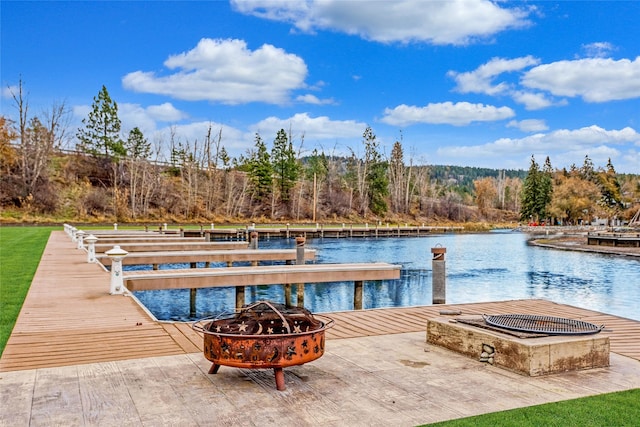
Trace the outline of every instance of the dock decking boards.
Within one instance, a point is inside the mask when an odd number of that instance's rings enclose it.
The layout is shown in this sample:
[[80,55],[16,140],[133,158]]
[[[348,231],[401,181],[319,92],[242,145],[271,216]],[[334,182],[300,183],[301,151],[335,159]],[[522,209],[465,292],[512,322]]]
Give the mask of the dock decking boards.
[[[131,297],[108,294],[110,277],[99,265],[86,263],[86,253],[78,249],[61,230],[51,234],[14,329],[0,360],[0,372],[52,367],[202,352],[202,337],[187,324],[157,322]],[[329,313],[337,324],[326,332],[327,340],[412,332],[426,332],[427,318],[439,316],[440,310],[459,310],[464,314],[499,314],[506,313],[539,314],[573,318],[605,325],[611,332],[611,351],[640,361],[640,322],[544,300],[515,300],[497,302],[382,309]]]

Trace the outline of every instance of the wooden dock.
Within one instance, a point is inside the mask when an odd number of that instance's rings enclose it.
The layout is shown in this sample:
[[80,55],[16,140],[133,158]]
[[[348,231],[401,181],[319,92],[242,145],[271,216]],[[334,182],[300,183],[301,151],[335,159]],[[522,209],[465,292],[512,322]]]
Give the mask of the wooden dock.
[[[122,259],[122,265],[156,265],[182,263],[225,263],[231,267],[233,263],[244,262],[256,263],[268,261],[280,261],[289,262],[297,260],[297,253],[296,249],[230,249],[228,250],[186,251],[146,252],[135,252],[128,255]],[[304,260],[311,261],[316,259],[316,249],[304,249]],[[105,255],[97,255],[96,258],[104,265],[111,265],[111,261],[109,257]]]
[[[289,427],[312,425],[368,427],[411,426],[611,392],[640,388],[640,322],[541,300],[526,300],[328,313],[337,324],[326,332],[327,342],[324,356],[314,362],[285,369],[286,391],[276,391],[272,370],[255,370],[224,367],[215,375],[208,374],[211,363],[203,356],[203,337],[187,323],[158,322],[130,296],[109,295],[109,274],[98,264],[87,264],[85,252],[60,231],[51,235],[14,330],[0,360],[0,426],[105,425],[111,426],[168,425],[280,426]],[[426,322],[446,309],[467,315],[517,313],[571,317],[606,325],[611,342],[611,366],[538,377],[527,377],[426,343]]]
[[[86,263],[86,253],[75,246],[63,232],[53,232],[50,238],[11,336],[0,360],[0,372],[49,367],[192,353],[202,351],[203,338],[186,323],[157,322],[133,297],[109,294],[110,275],[98,264]],[[335,327],[327,331],[327,340],[426,331],[427,319],[439,316],[442,310],[459,310],[463,314],[503,314],[507,313],[540,314],[572,318],[605,325],[611,332],[611,351],[640,361],[640,322],[544,300],[516,300],[484,303],[365,310],[329,313],[336,322]]]
[[258,232],[260,239],[281,238],[293,238],[297,236],[308,238],[361,238],[396,237],[422,237],[430,235],[454,232],[463,230],[463,227],[448,227],[401,225],[380,224],[364,225],[345,224],[341,226],[318,224],[314,227],[288,226],[290,225],[269,227],[262,226],[258,227],[248,226],[236,228],[219,228],[195,230],[191,229],[180,230],[181,235],[186,237],[203,236],[210,241],[225,240],[249,240],[249,236],[252,231]]
[[[122,249],[128,252],[162,252],[188,250],[192,251],[238,249],[248,249],[248,243],[240,241],[238,242],[163,242],[154,243],[131,243],[125,242],[117,245]],[[113,248],[115,244],[104,244],[96,243],[95,248],[96,254],[105,252]]]
[[232,267],[221,269],[191,269],[147,271],[124,273],[124,284],[131,291],[162,289],[208,288],[213,287],[250,286],[278,284],[339,282],[344,281],[360,281],[396,279],[400,278],[400,266],[386,263],[353,263],[349,264],[276,265],[272,266],[240,267]]
[[622,247],[629,247],[640,248],[640,233],[634,233],[628,232],[624,233],[612,232],[592,232],[587,235],[587,245]]

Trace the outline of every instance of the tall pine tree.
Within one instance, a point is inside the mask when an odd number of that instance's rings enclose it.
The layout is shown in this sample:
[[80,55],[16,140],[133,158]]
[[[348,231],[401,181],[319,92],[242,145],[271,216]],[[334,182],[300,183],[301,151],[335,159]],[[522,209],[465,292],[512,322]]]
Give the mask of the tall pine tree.
[[277,134],[272,146],[271,157],[271,162],[277,187],[279,191],[281,200],[286,203],[290,200],[290,194],[291,190],[296,184],[300,170],[292,144],[283,128],[282,128]]
[[118,107],[116,102],[112,100],[104,84],[99,93],[94,99],[92,109],[89,113],[88,117],[82,120],[83,127],[78,129],[77,135],[80,150],[95,157],[102,156],[109,158],[121,156],[126,154],[123,142],[120,136],[121,122],[118,116]]
[[548,157],[545,162],[544,170],[541,170],[533,155],[532,154],[530,167],[523,186],[522,204],[520,213],[522,221],[538,222],[547,218],[547,208],[551,201],[552,189],[552,173],[550,161]]

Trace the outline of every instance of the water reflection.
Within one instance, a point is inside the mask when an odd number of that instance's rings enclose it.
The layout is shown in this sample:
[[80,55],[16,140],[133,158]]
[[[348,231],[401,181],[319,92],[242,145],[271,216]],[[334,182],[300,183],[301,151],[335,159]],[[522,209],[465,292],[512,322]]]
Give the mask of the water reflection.
[[[307,241],[307,247],[317,249],[318,263],[370,262],[388,262],[402,265],[401,278],[397,281],[365,282],[363,300],[365,308],[431,305],[431,248],[440,245],[446,247],[447,303],[465,303],[530,298],[541,298],[640,320],[640,310],[636,307],[640,300],[640,260],[594,254],[551,250],[528,246],[524,235],[517,232],[462,235],[441,235],[417,238],[343,239],[315,239]],[[305,288],[305,305],[314,312],[349,311],[353,306],[353,283],[307,284]],[[189,318],[189,290],[169,290],[165,291],[143,291],[134,293],[158,319],[185,320]],[[197,318],[234,309],[235,300],[233,288],[198,289],[197,296]],[[246,287],[246,303],[264,299],[284,301],[283,286]],[[293,248],[295,244],[292,239],[260,240],[260,248]],[[151,266],[141,266],[137,269],[151,269]],[[160,268],[179,268],[173,265]],[[180,268],[190,268],[187,263]]]

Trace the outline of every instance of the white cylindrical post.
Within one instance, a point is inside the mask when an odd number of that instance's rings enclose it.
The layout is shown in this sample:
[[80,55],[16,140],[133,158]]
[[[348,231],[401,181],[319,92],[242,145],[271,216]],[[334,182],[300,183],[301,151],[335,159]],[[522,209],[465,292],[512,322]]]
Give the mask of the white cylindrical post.
[[84,238],[84,231],[80,230],[78,230],[76,234],[77,242],[77,249],[84,249],[83,236]]
[[123,278],[122,263],[122,259],[128,255],[128,252],[120,248],[120,246],[116,245],[110,250],[104,253],[111,259],[111,273],[110,290],[110,294],[124,294],[125,290]]
[[76,234],[78,230],[76,227],[72,227],[71,230],[71,238],[73,242],[77,242],[77,239]]
[[89,234],[85,239],[84,237],[84,242],[86,242],[88,246],[87,249],[87,261],[88,263],[92,263],[96,262],[95,249],[95,243],[97,242],[98,238],[91,234]]
[[164,223],[163,225],[163,229],[166,231],[168,227],[167,223]]
[[116,223],[113,224],[114,230],[118,230],[118,224]]

